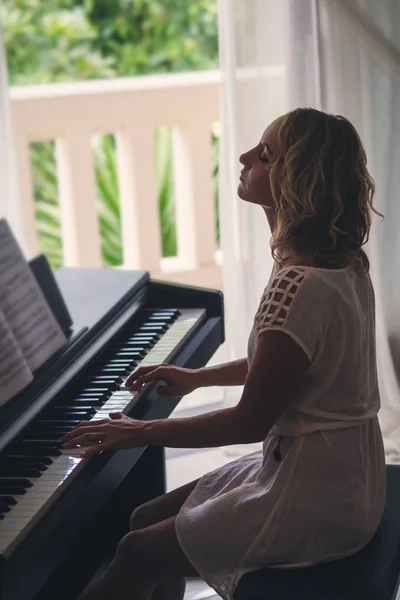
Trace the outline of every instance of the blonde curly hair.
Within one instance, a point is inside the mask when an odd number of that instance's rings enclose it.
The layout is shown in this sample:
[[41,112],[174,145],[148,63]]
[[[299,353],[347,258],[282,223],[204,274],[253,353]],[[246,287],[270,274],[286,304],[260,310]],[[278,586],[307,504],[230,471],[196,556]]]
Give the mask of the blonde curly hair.
[[372,205],[376,186],[367,168],[366,152],[355,128],[347,119],[341,116],[328,114],[312,108],[299,108],[284,115],[281,120],[278,134],[279,150],[270,167],[270,181],[277,219],[271,242],[272,254],[276,260],[287,252],[312,256],[316,266],[331,268],[343,267],[351,264],[365,272],[369,271],[369,260],[362,247],[368,241],[373,213],[379,214]]

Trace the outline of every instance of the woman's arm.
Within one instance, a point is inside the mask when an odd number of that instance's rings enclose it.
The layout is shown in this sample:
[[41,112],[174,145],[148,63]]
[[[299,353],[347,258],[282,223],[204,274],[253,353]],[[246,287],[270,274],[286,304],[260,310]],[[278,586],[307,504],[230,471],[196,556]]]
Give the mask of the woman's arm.
[[189,369],[167,364],[154,365],[137,368],[129,375],[125,382],[125,386],[131,391],[140,391],[143,385],[155,381],[160,381],[165,383],[160,386],[156,390],[161,394],[165,395],[182,396],[188,394],[200,387],[210,386],[233,385],[243,385],[248,372],[247,359],[243,359],[208,368]]
[[78,445],[91,446],[83,456],[90,456],[96,454],[107,448],[127,448],[150,445],[169,447],[212,447],[260,441],[264,439],[273,425],[287,408],[310,365],[307,355],[291,337],[281,331],[273,331],[263,332],[258,340],[255,355],[248,374],[240,401],[236,406],[190,418],[168,419],[149,421],[134,420],[120,413],[110,415],[112,419],[96,422],[83,422],[63,438],[64,448],[71,448]]
[[225,386],[244,385],[248,372],[248,363],[247,358],[237,360],[211,367],[206,367],[198,369],[199,387],[214,386]]
[[310,365],[307,355],[293,339],[281,331],[267,331],[259,337],[254,358],[239,403],[233,407],[189,418],[167,419],[145,422],[143,426],[143,444],[169,447],[211,447],[243,443],[250,443],[263,440],[271,428],[287,408]]

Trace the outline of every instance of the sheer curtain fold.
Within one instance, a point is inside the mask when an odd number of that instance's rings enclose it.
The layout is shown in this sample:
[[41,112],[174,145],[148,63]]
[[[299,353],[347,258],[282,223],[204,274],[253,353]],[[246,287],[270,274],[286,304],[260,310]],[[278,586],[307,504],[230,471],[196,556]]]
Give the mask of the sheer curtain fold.
[[220,53],[222,78],[221,97],[222,128],[220,166],[221,224],[225,296],[227,312],[227,336],[231,341],[231,357],[242,356],[255,307],[262,289],[266,285],[272,262],[268,248],[269,232],[257,207],[248,207],[237,197],[236,187],[240,169],[238,154],[257,142],[264,128],[273,118],[296,106],[311,106],[346,116],[357,128],[366,147],[370,169],[377,183],[376,206],[386,216],[383,224],[377,217],[367,249],[371,259],[371,271],[376,293],[378,367],[382,402],[380,417],[388,460],[400,462],[400,311],[398,301],[400,294],[400,204],[397,199],[400,186],[400,112],[400,41],[398,35],[400,20],[400,6],[397,0],[283,0],[219,0]]
[[395,62],[396,52],[400,51],[400,44],[393,35],[393,27],[400,23],[400,12],[396,2],[389,0],[378,4],[368,0],[361,2],[357,0],[318,0],[318,26],[321,55],[320,63],[322,107],[329,112],[342,114],[352,121],[360,134],[367,151],[369,168],[376,182],[375,207],[385,215],[385,222],[375,217],[373,230],[367,249],[371,262],[371,275],[375,286],[377,323],[376,328],[378,369],[382,406],[379,417],[384,437],[387,461],[400,462],[400,392],[399,387],[400,365],[400,315],[398,303],[400,282],[399,272],[400,262],[399,243],[400,209],[398,199],[400,183],[398,138],[400,133],[400,117],[397,109],[400,96],[399,64]]
[[[268,280],[272,266],[269,245],[270,234],[265,216],[260,207],[250,206],[237,197],[237,189],[241,167],[239,155],[257,144],[263,132],[270,122],[285,110],[283,66],[280,57],[283,45],[276,27],[276,8],[273,3],[256,0],[219,0],[219,41],[221,72],[221,138],[219,172],[221,243],[223,258],[223,279],[226,302],[226,315],[231,359],[245,356],[247,351],[247,339],[259,298]],[[266,35],[268,22],[275,24],[275,29],[270,36]]]

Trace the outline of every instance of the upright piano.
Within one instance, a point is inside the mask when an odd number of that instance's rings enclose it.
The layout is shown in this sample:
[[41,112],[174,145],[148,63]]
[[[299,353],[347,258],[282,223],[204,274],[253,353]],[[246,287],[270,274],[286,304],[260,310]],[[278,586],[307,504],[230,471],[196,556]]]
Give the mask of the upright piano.
[[135,507],[165,491],[164,450],[156,447],[104,452],[98,456],[83,459],[60,452],[60,437],[82,420],[99,419],[114,411],[122,411],[132,417],[147,420],[168,417],[181,398],[158,396],[156,383],[148,384],[138,393],[129,393],[122,385],[127,375],[138,365],[167,363],[195,369],[206,363],[224,339],[223,298],[221,292],[152,280],[147,272],[112,269],[86,269],[64,268],[52,275],[44,258],[40,258],[31,265],[48,301],[68,337],[68,342],[36,374],[31,384],[0,409],[0,600],[74,600],[114,551],[119,539],[128,531],[129,515]]

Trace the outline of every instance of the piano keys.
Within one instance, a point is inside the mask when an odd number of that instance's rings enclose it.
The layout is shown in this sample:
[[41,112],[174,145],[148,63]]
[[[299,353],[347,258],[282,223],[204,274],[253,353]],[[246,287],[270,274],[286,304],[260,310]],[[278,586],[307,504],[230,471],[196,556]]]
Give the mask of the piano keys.
[[[61,450],[60,438],[82,420],[96,420],[108,417],[110,412],[121,411],[136,418],[150,419],[167,417],[180,399],[158,396],[155,384],[148,384],[139,392],[129,392],[124,386],[125,377],[136,367],[166,362],[189,367],[204,365],[223,339],[222,295],[218,292],[150,281],[146,273],[106,270],[64,269],[58,275],[59,283],[76,323],[85,328],[86,333],[54,363],[40,373],[38,381],[32,383],[31,398],[27,389],[14,402],[16,419],[8,405],[3,414],[8,420],[8,426],[2,421],[2,435],[0,439],[0,555],[3,559],[0,568],[0,599],[20,597],[30,599],[46,598],[73,566],[79,540],[79,530],[91,523],[92,536],[101,525],[96,519],[109,507],[106,530],[112,531],[116,513],[130,512],[135,506],[135,496],[147,499],[163,491],[163,464],[156,464],[152,456],[162,463],[163,457],[161,449],[133,449],[128,451],[104,452],[99,456],[83,459],[75,452]],[[72,576],[68,575],[70,592],[63,586],[66,600],[91,578],[95,564],[90,564],[84,576],[80,573],[74,588]],[[129,479],[141,491],[133,493],[131,503],[125,496],[119,500],[118,492]],[[104,555],[117,540],[113,537],[111,545],[107,542],[107,534],[102,542]],[[143,474],[148,454],[148,470]],[[89,295],[85,283],[91,282]],[[151,480],[153,470],[156,483]]]

